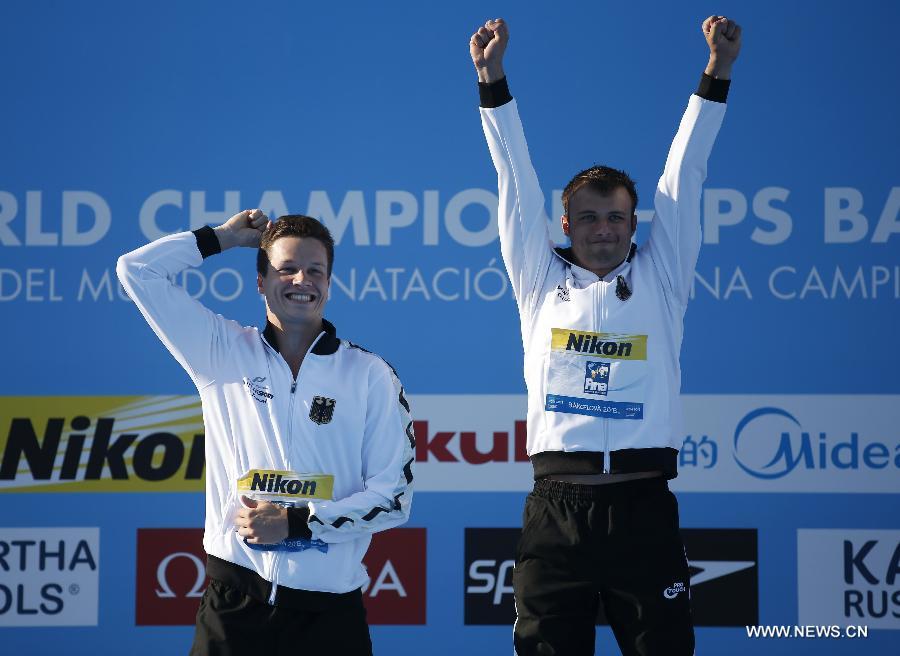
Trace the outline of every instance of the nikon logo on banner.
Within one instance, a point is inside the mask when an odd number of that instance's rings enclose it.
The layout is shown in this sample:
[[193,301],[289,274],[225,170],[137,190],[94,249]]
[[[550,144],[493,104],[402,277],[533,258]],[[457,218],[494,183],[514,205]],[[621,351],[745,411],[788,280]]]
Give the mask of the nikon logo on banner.
[[143,397],[0,397],[0,492],[104,492],[203,491],[204,435],[200,402],[197,396],[151,396]]

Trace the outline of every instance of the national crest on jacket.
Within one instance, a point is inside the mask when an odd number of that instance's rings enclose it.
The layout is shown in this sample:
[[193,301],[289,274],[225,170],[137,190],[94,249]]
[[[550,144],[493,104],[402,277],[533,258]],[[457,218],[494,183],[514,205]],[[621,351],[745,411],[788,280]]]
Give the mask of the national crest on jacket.
[[320,425],[329,423],[332,419],[336,400],[321,396],[314,396],[310,408],[309,418],[315,423]]

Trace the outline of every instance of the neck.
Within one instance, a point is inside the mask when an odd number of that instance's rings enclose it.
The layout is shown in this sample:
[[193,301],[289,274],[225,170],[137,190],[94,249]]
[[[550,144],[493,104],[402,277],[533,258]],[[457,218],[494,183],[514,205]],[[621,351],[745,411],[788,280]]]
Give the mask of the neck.
[[614,265],[590,263],[586,263],[575,255],[573,250],[573,255],[574,263],[581,267],[590,271],[602,279],[608,274],[619,266],[625,261],[624,259]]
[[311,322],[296,324],[283,324],[275,315],[267,314],[267,320],[273,328],[278,350],[286,359],[292,357],[302,357],[309,349],[312,344],[323,329],[322,319],[318,318]]

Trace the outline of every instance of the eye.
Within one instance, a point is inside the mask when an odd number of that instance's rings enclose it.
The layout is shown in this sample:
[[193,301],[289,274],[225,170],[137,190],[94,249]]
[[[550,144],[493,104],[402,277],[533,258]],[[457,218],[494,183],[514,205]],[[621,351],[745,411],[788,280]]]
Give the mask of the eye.
[[579,221],[584,222],[594,221],[593,220],[597,217],[593,214],[586,214],[579,217]]
[[609,217],[609,221],[617,223],[622,222],[625,218],[621,215],[610,215]]

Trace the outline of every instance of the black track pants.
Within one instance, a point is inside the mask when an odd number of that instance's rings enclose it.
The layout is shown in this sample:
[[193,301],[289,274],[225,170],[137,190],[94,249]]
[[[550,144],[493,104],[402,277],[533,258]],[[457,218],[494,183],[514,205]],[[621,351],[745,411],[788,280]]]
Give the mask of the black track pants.
[[287,608],[269,605],[219,581],[211,580],[198,609],[196,629],[191,656],[235,655],[246,656],[261,654],[269,656],[316,654],[338,654],[350,656],[371,656],[372,648],[360,590],[341,596],[341,603],[332,605],[326,610],[311,608]]
[[689,573],[679,529],[677,502],[663,477],[596,486],[539,480],[527,498],[513,579],[517,616],[514,634],[516,652],[521,656],[542,655],[578,656],[594,653],[596,619],[600,600],[623,655],[693,655],[694,637],[690,608]]

